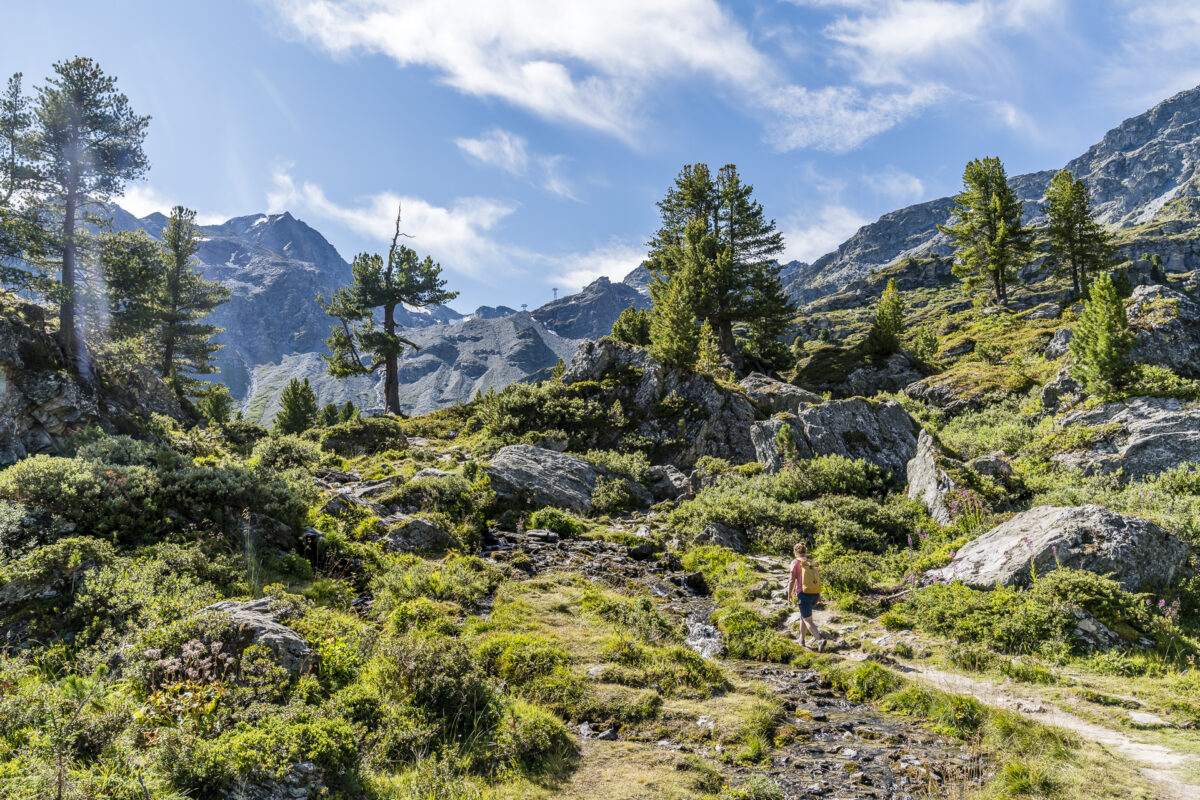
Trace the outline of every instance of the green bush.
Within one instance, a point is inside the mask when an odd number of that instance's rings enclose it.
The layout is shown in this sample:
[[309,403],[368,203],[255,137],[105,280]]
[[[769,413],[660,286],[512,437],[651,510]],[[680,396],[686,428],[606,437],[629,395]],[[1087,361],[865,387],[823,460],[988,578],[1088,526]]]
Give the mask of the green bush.
[[303,434],[306,439],[318,441],[322,450],[344,457],[376,454],[388,450],[404,449],[406,445],[403,420],[390,414],[370,417],[360,417],[326,428],[309,430]]
[[868,661],[859,664],[847,674],[843,674],[837,681],[846,692],[847,699],[856,702],[868,702],[880,699],[901,687],[902,679],[890,670]]
[[680,625],[657,610],[649,597],[628,597],[588,588],[583,591],[581,606],[583,610],[617,626],[644,642],[678,640],[682,638]]
[[750,608],[735,604],[720,607],[713,615],[713,619],[724,638],[727,652],[730,657],[785,663],[791,662],[801,650],[791,640],[778,634],[770,623]]
[[487,562],[473,556],[451,556],[440,562],[427,561],[412,555],[399,556],[387,570],[373,577],[371,585],[376,601],[375,608],[381,616],[387,616],[401,603],[422,598],[451,601],[466,607],[472,607],[485,597],[493,593],[501,582],[502,577],[498,570]]
[[611,513],[638,507],[640,503],[637,496],[630,486],[628,479],[620,477],[601,477],[597,480],[591,496],[591,502],[594,510],[598,513]]
[[293,435],[282,435],[264,438],[254,445],[252,456],[260,470],[270,471],[297,468],[312,468],[318,465],[322,458],[322,452],[317,445]]
[[569,664],[570,658],[567,652],[560,646],[535,635],[505,632],[492,635],[481,642],[475,649],[475,654],[488,672],[517,687],[528,685],[536,679],[549,674],[558,668]]
[[531,529],[542,529],[549,530],[565,538],[578,536],[587,530],[587,526],[570,512],[555,507],[547,506],[533,512],[528,518],[527,527]]
[[1045,643],[1070,642],[1076,624],[1075,618],[1068,607],[1043,603],[1029,593],[1001,586],[989,591],[974,590],[959,583],[931,585],[912,593],[900,607],[914,622],[919,629],[969,643],[979,643],[1003,652],[1022,653],[1038,652]]
[[541,707],[517,699],[510,703],[501,722],[496,744],[503,755],[501,759],[517,764],[528,773],[558,772],[576,755],[577,749],[573,736],[562,721]]
[[645,453],[637,450],[623,451],[592,449],[583,456],[586,460],[611,472],[626,476],[635,481],[643,483],[647,481],[651,464]]
[[429,513],[440,512],[458,522],[476,515],[490,504],[494,498],[486,477],[473,483],[456,474],[442,477],[429,477],[411,481],[395,488],[378,499],[382,505]]

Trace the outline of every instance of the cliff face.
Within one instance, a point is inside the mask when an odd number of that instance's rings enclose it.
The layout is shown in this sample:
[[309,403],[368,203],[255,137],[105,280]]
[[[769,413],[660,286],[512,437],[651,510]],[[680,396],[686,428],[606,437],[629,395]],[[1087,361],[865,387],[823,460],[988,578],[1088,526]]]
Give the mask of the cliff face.
[[[1167,269],[1190,270],[1200,265],[1191,243],[1178,240],[1179,233],[1192,228],[1200,192],[1197,165],[1200,154],[1200,87],[1177,95],[1114,128],[1084,154],[1064,165],[1088,184],[1099,219],[1115,228],[1128,230],[1121,252],[1134,257],[1147,249],[1162,256]],[[952,197],[943,197],[891,212],[859,230],[841,246],[811,263],[794,262],[786,266],[788,292],[799,302],[806,303],[840,291],[848,283],[868,277],[873,272],[903,259],[950,254],[949,240],[935,226],[949,222]],[[1012,177],[1012,184],[1025,205],[1027,221],[1040,222],[1045,193],[1055,169]],[[1139,231],[1133,227],[1148,225],[1154,229]]]

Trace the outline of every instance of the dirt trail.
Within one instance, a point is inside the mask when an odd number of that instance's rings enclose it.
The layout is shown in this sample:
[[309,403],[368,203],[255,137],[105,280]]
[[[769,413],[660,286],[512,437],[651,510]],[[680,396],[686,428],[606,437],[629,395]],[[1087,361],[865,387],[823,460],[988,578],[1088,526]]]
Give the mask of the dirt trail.
[[[988,705],[1009,709],[1038,722],[1071,731],[1133,762],[1146,780],[1160,792],[1158,800],[1200,800],[1200,785],[1186,781],[1179,771],[1195,757],[1167,747],[1142,741],[1121,730],[1091,722],[1061,709],[1039,698],[1022,696],[991,682],[914,663],[905,663],[901,669],[910,677],[935,688],[955,694],[970,696]],[[826,604],[814,610],[813,620],[822,632],[835,633],[838,626],[831,623],[832,612]],[[781,562],[776,565],[767,559],[755,559],[779,580],[786,581],[786,566]],[[841,651],[841,656],[854,660],[864,660],[868,654],[861,650]],[[798,627],[792,635],[798,639]]]

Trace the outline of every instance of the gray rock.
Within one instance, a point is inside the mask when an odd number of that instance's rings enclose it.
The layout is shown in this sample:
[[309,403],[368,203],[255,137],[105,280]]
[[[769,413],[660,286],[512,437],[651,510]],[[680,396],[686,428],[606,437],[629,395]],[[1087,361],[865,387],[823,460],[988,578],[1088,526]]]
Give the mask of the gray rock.
[[1200,305],[1187,296],[1161,285],[1137,286],[1131,296],[1127,312],[1131,326],[1136,331],[1137,341],[1129,357],[1134,360],[1164,366],[1185,377],[1200,378]]
[[451,535],[439,527],[421,518],[403,514],[398,514],[384,518],[383,523],[389,526],[388,530],[379,540],[388,551],[397,552],[421,553],[438,552],[450,546],[453,541]]
[[1118,426],[1109,436],[1086,451],[1061,454],[1054,457],[1057,462],[1080,467],[1089,473],[1120,471],[1125,479],[1136,479],[1157,474],[1181,463],[1200,461],[1200,409],[1186,407],[1180,400],[1173,398],[1137,397],[1126,400],[1109,403],[1093,409],[1084,409],[1067,414],[1058,421],[1059,426],[1078,424],[1097,427],[1108,425]]
[[1059,328],[1053,335],[1044,352],[1044,356],[1049,360],[1055,360],[1065,355],[1069,352],[1069,345],[1073,335],[1073,329],[1065,328]]
[[[493,458],[487,470],[493,488],[500,496],[515,499],[533,506],[555,506],[582,513],[589,513],[593,510],[592,495],[600,478],[609,476],[607,472],[580,457],[526,445],[513,445],[501,449]],[[654,500],[646,489],[635,482],[623,479],[642,505],[650,505]]]
[[707,544],[725,547],[738,552],[744,552],[748,545],[744,533],[721,523],[715,522],[705,527],[701,532],[693,537],[690,545],[695,546]]
[[271,598],[265,597],[250,601],[224,601],[207,607],[202,611],[216,613],[226,618],[235,635],[234,644],[239,651],[254,644],[261,644],[270,650],[278,663],[292,675],[299,675],[317,668],[320,656],[296,632],[279,622],[274,602]]
[[649,471],[649,478],[648,483],[651,493],[656,500],[675,500],[691,494],[691,484],[689,478],[672,464],[652,466]]
[[938,464],[939,453],[933,439],[925,430],[921,430],[918,438],[916,455],[907,464],[908,498],[921,499],[933,519],[943,525],[951,524],[951,516],[945,499],[958,488],[955,482]]
[[783,412],[794,414],[802,407],[823,402],[822,397],[799,387],[767,376],[757,372],[753,372],[739,382],[739,386],[745,391],[750,400],[761,413],[771,415]]
[[860,398],[832,401],[804,409],[793,419],[779,418],[756,423],[751,428],[751,438],[759,461],[768,469],[779,468],[777,434],[784,424],[792,427],[798,455],[801,459],[825,455],[840,455],[854,459],[862,459],[888,470],[898,477],[905,474],[908,462],[916,455],[918,424],[896,401],[875,402]]
[[1063,367],[1057,374],[1043,389],[1041,395],[1041,403],[1044,411],[1051,414],[1055,413],[1062,408],[1073,405],[1082,399],[1083,388],[1070,374],[1069,368]]
[[1001,452],[995,452],[967,461],[967,466],[979,474],[989,477],[1000,483],[1005,484],[1015,479],[1015,474],[1005,454]]
[[1120,645],[1122,641],[1121,637],[1089,612],[1081,608],[1076,608],[1073,612],[1077,622],[1077,626],[1073,634],[1091,649],[1106,649]]
[[1147,728],[1154,728],[1169,727],[1170,723],[1158,716],[1148,712],[1129,710],[1128,713],[1130,723],[1136,727]]
[[1092,505],[1078,507],[1039,506],[1017,515],[962,547],[950,565],[927,573],[928,579],[949,581],[956,579],[976,588],[985,589],[998,585],[1027,586],[1031,583],[1030,560],[1038,574],[1044,575],[1060,566],[1112,575],[1128,591],[1137,591],[1144,587],[1170,584],[1185,566],[1188,546],[1162,528],[1142,518],[1120,514]]
[[434,479],[449,477],[452,473],[440,469],[429,467],[422,469],[413,476],[412,480]]
[[1024,318],[1028,320],[1042,320],[1057,319],[1061,314],[1061,309],[1057,303],[1042,303],[1034,307],[1024,314]]
[[902,352],[891,355],[881,364],[868,364],[853,370],[837,387],[835,395],[849,397],[859,396],[870,397],[882,392],[898,391],[911,384],[921,380],[923,376],[909,356]]

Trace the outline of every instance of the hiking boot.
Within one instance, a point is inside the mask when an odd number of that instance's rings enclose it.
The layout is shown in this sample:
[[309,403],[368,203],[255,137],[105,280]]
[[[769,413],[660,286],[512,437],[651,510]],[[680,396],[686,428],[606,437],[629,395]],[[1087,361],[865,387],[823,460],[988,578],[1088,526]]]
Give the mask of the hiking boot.
[[822,652],[825,644],[825,639],[823,638],[817,641],[816,648],[818,652]]

